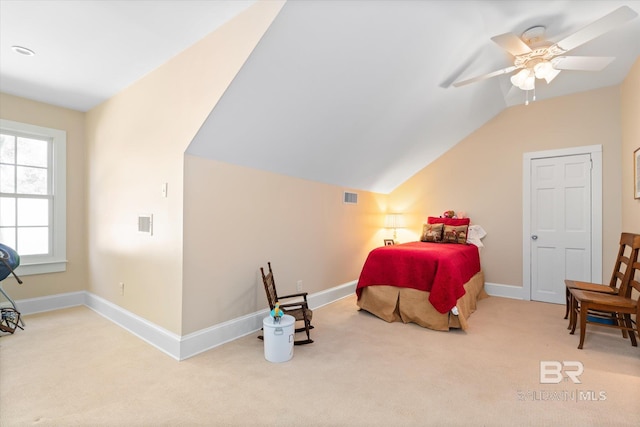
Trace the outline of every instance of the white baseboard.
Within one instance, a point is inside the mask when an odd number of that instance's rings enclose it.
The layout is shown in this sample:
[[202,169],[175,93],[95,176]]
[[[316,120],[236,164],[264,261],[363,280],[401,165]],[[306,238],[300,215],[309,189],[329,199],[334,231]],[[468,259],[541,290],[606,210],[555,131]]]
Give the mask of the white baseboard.
[[505,285],[501,284],[489,283],[485,282],[485,290],[489,295],[513,299],[523,299],[523,287],[519,286]]
[[180,360],[180,336],[161,327],[111,302],[96,295],[87,292],[85,303],[87,307],[110,320],[143,340],[157,348],[175,359]]
[[78,306],[85,304],[85,300],[87,293],[86,291],[79,291],[68,293],[58,294],[50,296],[25,299],[15,301],[17,309],[22,315],[26,315]]
[[311,309],[315,309],[355,294],[357,284],[357,280],[356,280],[316,293],[308,295],[308,304]]
[[[85,291],[69,293],[16,301],[16,305],[21,314],[25,315],[77,306],[84,305],[118,325],[177,360],[183,360],[241,337],[258,331],[262,326],[263,319],[268,315],[268,310],[261,310],[184,336],[180,336],[161,327],[115,304],[98,296]],[[356,281],[352,281],[308,296],[309,305],[313,310],[326,305],[355,293]]]
[[237,318],[181,337],[181,343],[180,360],[183,360],[241,337],[254,333],[262,328],[264,318],[269,315],[269,310],[267,309]]
[[[263,320],[270,312],[266,309],[238,318],[183,336],[181,342],[181,348],[180,361],[223,344],[249,334],[254,333],[262,328],[263,324]],[[320,292],[307,295],[310,308],[316,309],[346,297],[355,293],[357,281],[353,281]]]

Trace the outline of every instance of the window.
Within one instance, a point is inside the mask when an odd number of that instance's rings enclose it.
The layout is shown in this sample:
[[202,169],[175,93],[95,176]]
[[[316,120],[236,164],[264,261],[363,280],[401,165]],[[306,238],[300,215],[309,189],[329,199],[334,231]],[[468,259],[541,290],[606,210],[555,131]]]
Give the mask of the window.
[[0,241],[16,250],[22,259],[18,272],[23,275],[65,271],[66,267],[66,133],[62,131],[0,119]]

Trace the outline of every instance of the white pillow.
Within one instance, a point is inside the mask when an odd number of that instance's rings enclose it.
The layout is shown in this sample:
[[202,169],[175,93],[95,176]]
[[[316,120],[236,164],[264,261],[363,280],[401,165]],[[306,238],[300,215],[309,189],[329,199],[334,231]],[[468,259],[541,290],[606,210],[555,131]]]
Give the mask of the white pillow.
[[467,242],[475,245],[480,248],[484,247],[483,242],[482,244],[481,239],[485,237],[487,233],[480,225],[470,225],[468,231]]

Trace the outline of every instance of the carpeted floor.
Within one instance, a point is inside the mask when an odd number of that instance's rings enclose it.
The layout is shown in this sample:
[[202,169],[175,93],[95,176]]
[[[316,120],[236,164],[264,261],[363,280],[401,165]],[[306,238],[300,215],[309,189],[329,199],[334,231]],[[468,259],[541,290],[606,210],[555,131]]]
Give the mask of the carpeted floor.
[[[0,425],[4,427],[35,425],[78,426],[483,426],[546,425],[569,426],[640,426],[638,395],[640,388],[640,348],[635,348],[616,331],[596,327],[589,329],[584,350],[577,350],[578,337],[567,334],[564,306],[491,297],[479,302],[478,311],[471,316],[468,331],[435,332],[410,324],[385,322],[357,308],[353,296],[314,311],[313,344],[295,347],[292,360],[277,364],[264,360],[263,343],[252,334],[179,363],[87,308],[79,307],[25,317],[26,330],[0,337]],[[540,361],[579,361],[585,366],[578,385],[568,379],[558,384],[540,384]]]

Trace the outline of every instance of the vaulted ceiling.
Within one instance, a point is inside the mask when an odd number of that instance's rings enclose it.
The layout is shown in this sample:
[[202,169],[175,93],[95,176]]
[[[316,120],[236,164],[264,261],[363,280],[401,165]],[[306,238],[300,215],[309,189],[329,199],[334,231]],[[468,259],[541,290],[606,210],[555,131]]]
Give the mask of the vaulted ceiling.
[[[287,2],[191,143],[187,152],[195,155],[355,189],[389,192],[507,107],[525,102],[525,92],[512,87],[507,74],[460,87],[451,86],[453,82],[511,66],[514,59],[490,38],[510,31],[518,35],[536,25],[546,26],[545,38],[554,43],[623,5],[640,12],[640,1],[353,1],[296,0]],[[253,3],[222,1],[22,1],[0,0],[0,91],[83,111],[90,109],[183,50]],[[601,72],[563,71],[551,84],[537,83],[535,96],[539,100],[620,84],[640,54],[640,19],[635,19],[571,51],[571,55],[613,56],[617,58]],[[37,51],[36,57],[24,58],[11,52],[11,45],[22,45]]]

